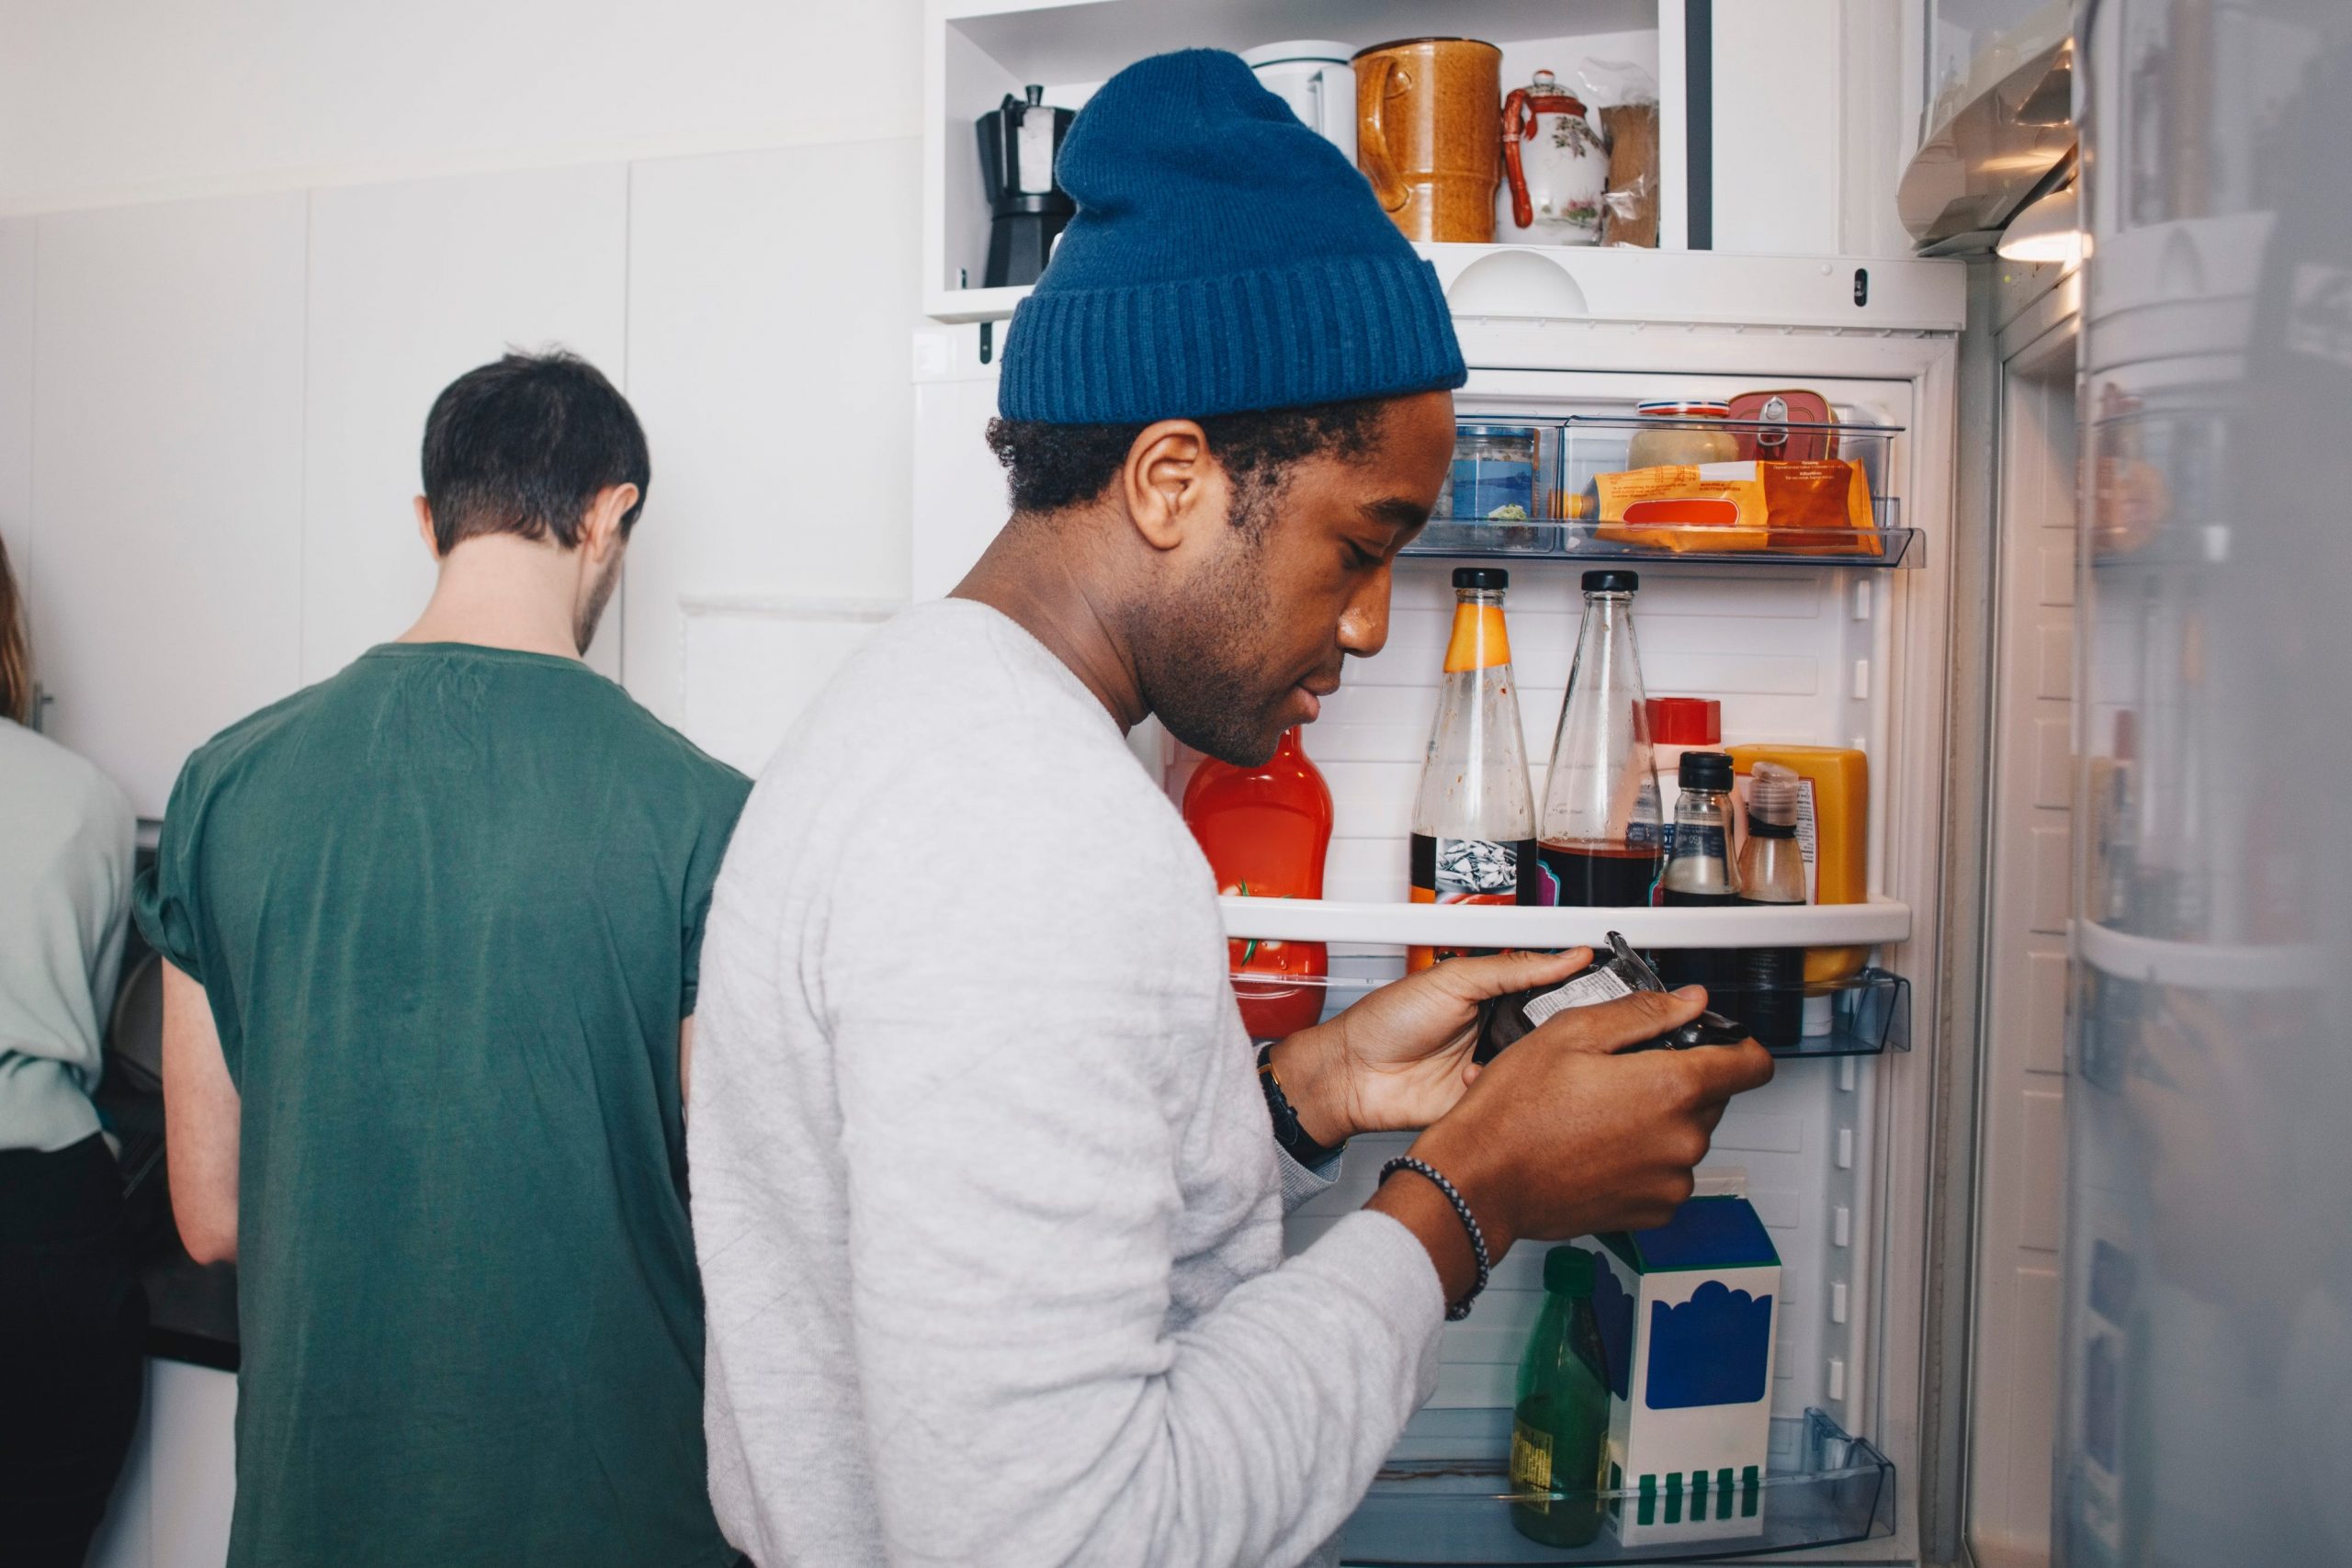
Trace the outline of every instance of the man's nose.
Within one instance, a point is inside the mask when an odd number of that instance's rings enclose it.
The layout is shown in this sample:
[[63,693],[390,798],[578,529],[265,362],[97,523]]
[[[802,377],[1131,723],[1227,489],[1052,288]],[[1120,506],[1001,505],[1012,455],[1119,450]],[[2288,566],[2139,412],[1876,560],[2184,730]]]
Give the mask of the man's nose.
[[1367,659],[1380,652],[1387,637],[1392,573],[1392,568],[1385,564],[1351,601],[1340,619],[1338,640],[1344,652]]

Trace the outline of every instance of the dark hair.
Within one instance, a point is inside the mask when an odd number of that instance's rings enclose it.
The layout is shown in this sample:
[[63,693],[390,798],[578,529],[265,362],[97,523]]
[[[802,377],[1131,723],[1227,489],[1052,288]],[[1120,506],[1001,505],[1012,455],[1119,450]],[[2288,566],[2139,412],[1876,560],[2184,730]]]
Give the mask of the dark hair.
[[[1377,436],[1380,415],[1390,399],[1370,399],[1295,408],[1237,412],[1200,419],[1211,453],[1235,484],[1232,522],[1252,529],[1263,520],[1269,502],[1279,493],[1289,466],[1309,457],[1329,454],[1351,459],[1368,455]],[[1146,424],[1063,424],[991,419],[986,439],[1008,474],[1011,502],[1015,513],[1048,513],[1094,500],[1110,485]]]
[[33,720],[33,685],[28,641],[25,628],[21,596],[9,566],[5,541],[0,539],[0,716],[28,726]]
[[444,554],[466,538],[502,532],[537,540],[551,534],[566,549],[579,546],[581,521],[598,494],[609,488],[634,483],[639,498],[621,520],[624,536],[635,525],[650,483],[650,458],[643,431],[625,397],[586,359],[552,348],[540,354],[511,353],[457,378],[438,395],[427,417],[422,450],[423,482],[439,550]]

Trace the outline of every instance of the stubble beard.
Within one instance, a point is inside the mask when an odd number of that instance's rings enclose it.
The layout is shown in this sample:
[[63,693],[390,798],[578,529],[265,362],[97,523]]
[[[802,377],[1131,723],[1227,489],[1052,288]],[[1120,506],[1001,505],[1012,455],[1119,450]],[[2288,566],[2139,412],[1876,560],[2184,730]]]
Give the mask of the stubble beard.
[[588,596],[575,612],[573,634],[577,650],[583,658],[592,643],[605,610],[617,585],[623,559],[617,553],[593,585]]
[[1284,728],[1279,710],[1291,691],[1289,682],[1270,693],[1271,608],[1260,567],[1259,539],[1237,538],[1216,567],[1204,570],[1182,595],[1139,606],[1131,617],[1130,640],[1145,702],[1175,739],[1219,761],[1245,767],[1261,766],[1273,755]]

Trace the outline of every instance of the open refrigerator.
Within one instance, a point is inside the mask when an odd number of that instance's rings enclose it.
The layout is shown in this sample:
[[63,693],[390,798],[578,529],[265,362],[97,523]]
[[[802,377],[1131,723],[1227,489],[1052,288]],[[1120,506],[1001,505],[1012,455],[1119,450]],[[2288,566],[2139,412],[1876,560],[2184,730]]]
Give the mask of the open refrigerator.
[[[1868,946],[1871,964],[1836,1000],[1836,1027],[1785,1052],[1776,1081],[1730,1108],[1702,1176],[1721,1190],[1744,1190],[1765,1222],[1784,1266],[1774,1355],[1772,1461],[1746,1509],[1676,1503],[1680,1530],[1647,1529],[1627,1546],[1612,1527],[1582,1549],[1540,1547],[1510,1526],[1507,1468],[1515,1369],[1542,1301],[1542,1246],[1515,1250],[1472,1316],[1446,1329],[1440,1380],[1343,1538],[1348,1562],[1409,1564],[1679,1561],[1809,1548],[1811,1561],[1916,1561],[1916,1524],[1900,1502],[1923,1433],[1933,1081],[1948,753],[1944,703],[1956,670],[1984,650],[1952,646],[1949,538],[1962,275],[1953,264],[1586,252],[1572,255],[1435,246],[1472,375],[1456,398],[1458,421],[1542,426],[1566,514],[1596,472],[1623,467],[1639,401],[1725,398],[1753,388],[1810,387],[1830,403],[1840,453],[1863,464],[1881,530],[1866,548],[1833,554],[1630,550],[1572,516],[1440,526],[1396,563],[1388,643],[1375,658],[1353,660],[1304,742],[1334,795],[1336,823],[1322,900],[1225,898],[1230,936],[1329,944],[1328,1010],[1402,972],[1408,946],[1564,948],[1622,931],[1635,947]],[[1720,698],[1724,739],[1860,748],[1870,760],[1867,902],[1771,909],[1494,908],[1408,903],[1407,834],[1452,613],[1451,569],[1465,561],[1504,566],[1521,715],[1538,800],[1578,626],[1580,571],[1604,560],[1640,571],[1634,614],[1647,692]],[[1003,520],[1002,480],[980,437],[995,398],[977,325],[929,328],[919,336],[914,597],[946,592]],[[1336,1186],[1292,1216],[1288,1238],[1300,1248],[1369,1197],[1379,1165],[1410,1140],[1401,1135],[1356,1139]],[[1185,759],[1154,723],[1130,737],[1141,764],[1180,795]]]

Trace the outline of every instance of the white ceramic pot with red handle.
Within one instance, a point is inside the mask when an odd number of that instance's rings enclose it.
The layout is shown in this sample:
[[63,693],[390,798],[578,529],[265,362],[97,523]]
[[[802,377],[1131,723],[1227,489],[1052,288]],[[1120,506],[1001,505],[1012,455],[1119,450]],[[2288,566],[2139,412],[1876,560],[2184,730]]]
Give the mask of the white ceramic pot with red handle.
[[1550,71],[1537,71],[1530,86],[1510,90],[1503,108],[1502,148],[1505,179],[1498,201],[1497,240],[1511,243],[1587,246],[1599,243],[1609,160],[1605,144],[1589,121],[1584,104],[1559,84]]

